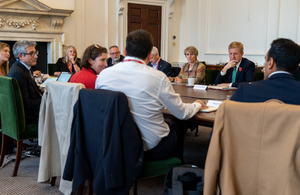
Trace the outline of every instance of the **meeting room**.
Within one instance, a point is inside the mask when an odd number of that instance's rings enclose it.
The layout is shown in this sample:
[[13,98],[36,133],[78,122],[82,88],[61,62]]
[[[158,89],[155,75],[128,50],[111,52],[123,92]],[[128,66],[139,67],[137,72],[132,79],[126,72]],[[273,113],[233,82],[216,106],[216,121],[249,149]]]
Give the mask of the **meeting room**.
[[0,4],[0,194],[22,195],[27,194],[60,195],[83,194],[112,195],[116,194],[133,195],[238,195],[242,194],[287,195],[300,194],[300,122],[299,117],[300,105],[300,3],[296,0],[152,0],[2,0]]

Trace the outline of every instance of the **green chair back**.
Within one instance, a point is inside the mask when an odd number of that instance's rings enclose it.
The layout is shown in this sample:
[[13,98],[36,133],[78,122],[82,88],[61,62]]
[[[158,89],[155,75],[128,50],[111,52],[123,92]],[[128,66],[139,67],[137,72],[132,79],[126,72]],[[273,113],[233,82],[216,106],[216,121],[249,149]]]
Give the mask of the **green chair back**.
[[205,71],[205,84],[207,85],[211,85],[215,84],[215,80],[218,75],[219,75],[220,71],[219,70],[215,70],[207,69]]
[[180,159],[176,157],[173,157],[165,160],[155,161],[144,161],[140,172],[138,178],[144,178],[158,176],[166,174],[172,167],[182,164]]
[[19,134],[22,134],[25,130],[26,125],[25,122],[25,116],[23,103],[20,89],[17,80],[14,78],[6,77],[4,76],[0,76],[0,107],[2,126],[2,133],[3,133],[13,138],[18,140],[19,138]]
[[54,75],[54,68],[56,64],[50,63],[48,65],[48,74],[50,75]]
[[264,79],[264,73],[262,72],[255,72],[255,81],[259,81]]

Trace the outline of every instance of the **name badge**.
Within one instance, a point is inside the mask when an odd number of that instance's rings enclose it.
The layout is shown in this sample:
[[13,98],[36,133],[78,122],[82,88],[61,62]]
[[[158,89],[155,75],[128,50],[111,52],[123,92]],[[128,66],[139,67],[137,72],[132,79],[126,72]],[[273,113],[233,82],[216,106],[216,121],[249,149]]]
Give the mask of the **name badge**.
[[222,101],[209,100],[206,105],[209,107],[214,107],[218,108],[222,102]]
[[193,89],[206,90],[208,86],[206,85],[196,85],[198,84],[194,85]]

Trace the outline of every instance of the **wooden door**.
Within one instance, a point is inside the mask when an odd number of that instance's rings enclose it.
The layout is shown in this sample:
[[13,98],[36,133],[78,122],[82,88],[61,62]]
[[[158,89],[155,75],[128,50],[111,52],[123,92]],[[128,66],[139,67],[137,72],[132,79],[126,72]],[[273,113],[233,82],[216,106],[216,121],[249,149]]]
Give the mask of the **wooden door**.
[[158,48],[159,52],[161,52],[161,13],[162,7],[160,6],[156,6],[137,4],[133,4],[129,3],[128,6],[128,33],[129,33],[135,30],[142,29],[147,31],[151,34],[153,38],[153,42],[154,46]]

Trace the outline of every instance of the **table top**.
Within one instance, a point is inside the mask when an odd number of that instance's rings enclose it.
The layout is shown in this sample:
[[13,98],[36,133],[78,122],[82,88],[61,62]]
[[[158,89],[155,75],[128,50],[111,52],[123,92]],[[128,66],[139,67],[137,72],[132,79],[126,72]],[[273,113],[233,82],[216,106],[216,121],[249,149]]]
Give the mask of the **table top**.
[[[204,90],[194,89],[185,85],[178,85],[174,84],[172,85],[176,93],[179,93],[183,102],[186,103],[191,103],[195,101],[196,99],[200,99],[205,102],[209,100],[214,100],[223,101],[227,99],[227,95],[231,95],[236,91],[232,91],[212,90],[213,89]],[[205,113],[199,112],[196,114],[190,119],[187,121],[198,123],[199,125],[208,126],[213,126],[214,120],[215,120],[216,112]],[[173,116],[166,110],[164,110],[164,114],[169,116]]]

